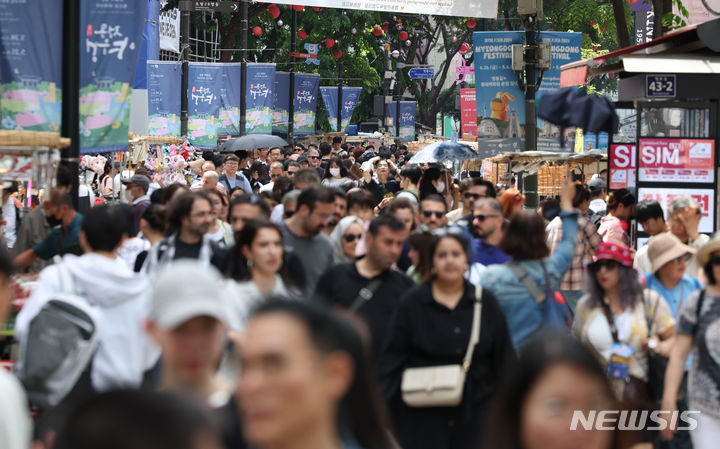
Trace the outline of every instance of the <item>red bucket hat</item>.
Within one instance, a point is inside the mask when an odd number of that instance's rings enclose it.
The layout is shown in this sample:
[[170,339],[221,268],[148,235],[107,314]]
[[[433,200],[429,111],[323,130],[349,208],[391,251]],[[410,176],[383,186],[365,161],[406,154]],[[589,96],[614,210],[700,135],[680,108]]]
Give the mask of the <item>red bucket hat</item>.
[[627,267],[632,268],[633,264],[633,260],[631,250],[626,246],[622,244],[614,242],[602,242],[598,247],[593,260],[596,262],[600,260],[613,260]]

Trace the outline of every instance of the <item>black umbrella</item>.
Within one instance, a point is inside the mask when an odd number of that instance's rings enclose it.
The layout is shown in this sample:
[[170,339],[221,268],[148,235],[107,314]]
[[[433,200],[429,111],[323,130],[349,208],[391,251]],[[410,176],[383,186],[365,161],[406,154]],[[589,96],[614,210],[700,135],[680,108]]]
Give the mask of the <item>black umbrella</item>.
[[286,141],[278,136],[265,134],[251,134],[242,137],[231,139],[223,143],[220,148],[220,152],[232,152],[240,150],[248,150],[275,147],[283,147],[289,145]]
[[537,113],[539,117],[562,128],[574,126],[581,128],[586,132],[606,132],[612,134],[617,133],[619,121],[614,105],[604,96],[593,94],[588,95],[584,88],[574,87],[566,87],[546,94],[541,98]]

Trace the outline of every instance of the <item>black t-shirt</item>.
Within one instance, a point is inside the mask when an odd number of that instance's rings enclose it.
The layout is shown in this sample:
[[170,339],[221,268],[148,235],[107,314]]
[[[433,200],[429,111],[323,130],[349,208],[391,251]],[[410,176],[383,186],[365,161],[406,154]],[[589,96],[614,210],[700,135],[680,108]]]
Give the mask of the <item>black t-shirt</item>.
[[365,184],[365,188],[375,195],[376,201],[378,205],[381,202],[386,194],[391,193],[396,193],[400,188],[398,181],[392,181],[388,180],[386,184],[381,184],[372,179],[370,183]]
[[365,288],[375,279],[379,279],[383,282],[375,289],[373,297],[359,307],[358,312],[365,320],[371,333],[373,353],[378,355],[385,341],[392,318],[395,312],[401,296],[415,284],[406,275],[394,270],[388,270],[373,279],[368,279],[360,275],[354,262],[335,265],[323,274],[318,283],[314,299],[329,305],[350,308],[356,300],[361,289]]
[[191,259],[198,259],[199,257],[202,246],[202,241],[194,244],[190,244],[183,242],[178,238],[175,243],[175,251],[174,258],[175,260],[184,258]]

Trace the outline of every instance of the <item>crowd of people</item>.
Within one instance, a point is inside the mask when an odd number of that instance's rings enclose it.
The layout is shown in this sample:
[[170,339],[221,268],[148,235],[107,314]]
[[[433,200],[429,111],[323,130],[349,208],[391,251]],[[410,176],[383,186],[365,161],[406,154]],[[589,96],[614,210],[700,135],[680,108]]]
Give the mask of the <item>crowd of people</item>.
[[[11,273],[42,268],[38,281],[14,323],[20,350],[15,376],[0,371],[0,446],[4,448],[107,448],[415,449],[581,448],[711,448],[720,437],[720,360],[714,356],[719,346],[720,240],[697,232],[702,210],[692,198],[677,196],[666,211],[655,201],[638,202],[629,189],[609,191],[601,173],[585,183],[565,181],[558,199],[544,201],[538,211],[524,208],[525,196],[512,186],[493,184],[473,172],[454,173],[442,164],[409,165],[407,147],[349,147],[339,138],[328,145],[203,154],[187,184],[161,185],[141,166],[123,175],[118,186],[106,176],[95,181],[98,204],[78,212],[70,195],[74,176],[62,167],[44,203],[18,224],[16,237],[0,255],[0,307],[11,301]],[[697,428],[688,432],[676,419],[663,431],[570,429],[574,411],[631,410],[700,411]],[[635,220],[651,238],[639,250],[632,248],[630,220]],[[33,426],[29,417],[31,404],[38,412]]]

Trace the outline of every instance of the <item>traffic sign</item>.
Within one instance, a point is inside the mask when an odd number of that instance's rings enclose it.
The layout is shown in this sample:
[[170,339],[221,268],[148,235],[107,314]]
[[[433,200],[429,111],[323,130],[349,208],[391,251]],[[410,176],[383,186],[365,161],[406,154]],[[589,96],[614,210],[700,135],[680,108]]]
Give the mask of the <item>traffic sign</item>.
[[178,5],[179,11],[188,11],[199,12],[203,11],[214,12],[227,12],[232,13],[239,12],[240,7],[238,2],[231,1],[214,1],[210,2],[202,1],[181,0]]
[[414,68],[409,71],[409,75],[411,79],[432,79],[436,76],[433,68]]
[[646,98],[672,98],[676,97],[676,75],[646,75]]

